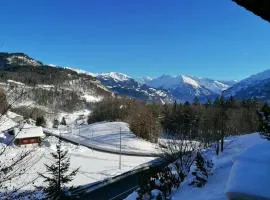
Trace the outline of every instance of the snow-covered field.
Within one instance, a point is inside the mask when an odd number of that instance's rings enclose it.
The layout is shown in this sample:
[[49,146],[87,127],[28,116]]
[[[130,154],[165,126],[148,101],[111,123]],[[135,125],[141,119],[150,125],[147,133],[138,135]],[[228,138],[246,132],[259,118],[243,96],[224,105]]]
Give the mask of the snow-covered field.
[[[63,142],[63,148],[69,151],[71,165],[71,169],[80,168],[78,173],[74,180],[71,183],[71,185],[80,185],[87,184],[106,179],[133,169],[137,167],[141,164],[148,162],[154,159],[150,157],[145,157],[121,156],[121,169],[119,169],[119,160],[120,156],[118,155],[94,151],[88,148],[71,144],[72,143]],[[50,136],[45,139],[40,147],[33,147],[34,151],[31,156],[26,166],[26,171],[23,176],[18,179],[14,181],[11,185],[21,186],[27,183],[31,183],[31,184],[26,185],[21,189],[34,189],[34,185],[39,186],[42,185],[42,179],[38,177],[37,172],[41,173],[45,173],[45,169],[44,164],[50,164],[53,160],[49,153],[56,150],[56,144],[58,140],[56,137]],[[30,147],[22,147],[12,146],[6,151],[14,155],[15,155],[24,150],[32,148]],[[35,178],[34,184],[32,182]]]
[[179,189],[174,195],[172,199],[177,199],[208,200],[223,200],[227,199],[225,192],[227,185],[228,179],[233,165],[233,161],[235,161],[242,152],[255,145],[264,142],[264,141],[259,134],[253,133],[255,134],[251,134],[240,136],[236,136],[227,138],[225,142],[225,148],[224,153],[219,156],[215,156],[214,150],[206,150],[208,155],[213,158],[214,164],[214,168],[213,175],[209,177],[207,184],[201,188],[197,188],[189,185],[188,180],[181,185]]
[[76,127],[59,129],[47,129],[46,131],[50,132],[56,135],[60,135],[65,138],[88,146],[113,152],[120,152],[120,136],[121,138],[121,153],[131,153],[145,155],[156,154],[160,153],[159,148],[156,144],[151,143],[144,140],[135,136],[129,129],[128,124],[123,122],[102,122],[98,123]]

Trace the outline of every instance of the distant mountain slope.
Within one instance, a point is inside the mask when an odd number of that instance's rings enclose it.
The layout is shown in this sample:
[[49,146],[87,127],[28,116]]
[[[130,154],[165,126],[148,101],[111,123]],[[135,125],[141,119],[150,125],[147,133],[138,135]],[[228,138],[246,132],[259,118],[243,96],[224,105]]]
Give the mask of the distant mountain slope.
[[38,108],[44,112],[54,114],[58,112],[64,112],[71,113],[78,110],[87,109],[91,107],[90,103],[102,100],[104,98],[112,95],[112,92],[93,76],[85,74],[80,74],[72,70],[59,67],[52,67],[34,59],[22,53],[0,53],[0,87],[4,88],[9,93],[7,98],[11,101],[24,91],[26,94],[13,105],[16,109],[22,108],[26,109],[33,108]]
[[251,76],[245,79],[234,85],[230,88],[228,90],[224,91],[224,96],[227,97],[233,96],[239,99],[255,98],[253,97],[255,97],[262,100],[270,100],[270,70],[267,70],[260,73]]
[[195,97],[198,97],[200,101],[205,101],[209,99],[212,99],[216,97],[221,94],[224,90],[228,89],[234,82],[226,82],[214,80],[206,78],[201,78],[190,76],[185,75],[173,76],[168,75],[164,75],[162,76],[145,82],[145,84],[149,85],[150,87],[166,89],[170,91],[175,98],[177,100],[181,102],[186,101],[193,101]]
[[173,102],[173,98],[170,93],[166,90],[162,89],[157,89],[153,88],[141,83],[130,77],[121,73],[111,72],[109,73],[105,73],[98,75],[97,74],[97,79],[101,81],[103,84],[109,88],[116,94],[124,96],[128,96],[139,100],[157,102],[164,103],[168,103]]

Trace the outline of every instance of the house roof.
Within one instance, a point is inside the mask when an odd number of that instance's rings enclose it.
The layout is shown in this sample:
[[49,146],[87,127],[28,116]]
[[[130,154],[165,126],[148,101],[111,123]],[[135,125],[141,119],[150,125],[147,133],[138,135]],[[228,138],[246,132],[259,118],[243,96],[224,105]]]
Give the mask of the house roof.
[[266,20],[269,22],[270,22],[270,1],[268,0],[232,0],[235,2],[239,5],[243,7],[257,15]]
[[46,135],[43,132],[42,127],[29,125],[30,124],[24,124],[24,126],[20,128],[18,127],[14,129],[15,131],[15,138],[18,139],[26,138],[37,137],[43,137]]

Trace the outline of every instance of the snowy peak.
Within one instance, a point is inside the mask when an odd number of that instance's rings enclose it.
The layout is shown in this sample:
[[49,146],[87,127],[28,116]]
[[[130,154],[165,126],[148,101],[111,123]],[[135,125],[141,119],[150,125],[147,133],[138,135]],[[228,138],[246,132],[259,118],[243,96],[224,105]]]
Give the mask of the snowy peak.
[[145,83],[146,84],[150,86],[151,87],[158,88],[169,89],[177,87],[177,86],[179,83],[180,82],[179,77],[175,76],[165,75],[163,75],[159,77],[151,80]]
[[111,73],[104,73],[97,76],[97,79],[103,84],[107,87],[111,89],[115,94],[119,95],[126,96],[139,100],[154,102],[159,102],[163,103],[172,102],[172,98],[170,94],[165,90],[161,89],[157,89],[146,85],[141,82],[136,80],[131,77],[121,73],[113,72],[109,72]]
[[183,83],[189,84],[190,85],[195,88],[199,88],[200,86],[200,84],[196,81],[190,77],[189,76],[181,75],[181,76]]
[[127,75],[122,73],[114,72],[110,72],[108,73],[103,73],[99,75],[98,76],[100,77],[112,79],[116,81],[121,81],[119,82],[127,81],[132,78]]
[[184,85],[193,87],[194,89],[198,89],[203,88],[207,89],[214,93],[218,94],[232,86],[233,82],[230,82],[214,80],[206,78],[200,78],[192,76],[186,75],[173,76],[167,75],[163,75],[159,77],[150,81],[146,82],[146,84],[152,87],[159,88],[170,89],[174,89],[176,88]]
[[145,76],[145,77],[136,78],[136,82],[137,81],[140,83],[145,84],[145,83],[150,81],[154,79],[153,78],[149,76]]

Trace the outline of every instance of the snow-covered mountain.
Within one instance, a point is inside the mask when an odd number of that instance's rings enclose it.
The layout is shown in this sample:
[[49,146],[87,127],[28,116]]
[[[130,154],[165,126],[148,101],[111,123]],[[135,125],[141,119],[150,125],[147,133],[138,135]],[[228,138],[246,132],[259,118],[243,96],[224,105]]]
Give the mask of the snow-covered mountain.
[[[112,96],[112,92],[94,77],[89,74],[81,73],[66,68],[49,65],[46,65],[22,53],[0,53],[0,87],[6,91],[9,102],[12,103],[14,99],[18,99],[12,106],[19,114],[34,118],[41,115],[52,119],[59,114],[67,113],[70,114],[78,111],[91,109],[91,104],[100,101],[108,96]],[[27,94],[19,97],[22,92]]]
[[239,99],[246,99],[255,97],[259,99],[266,100],[270,100],[270,70],[267,70],[251,76],[241,81],[234,85],[230,88],[228,90],[224,91],[224,96],[227,97],[233,96]]
[[145,84],[151,86],[149,87],[160,88],[165,89],[170,91],[175,98],[177,100],[181,102],[186,101],[193,101],[194,98],[197,97],[202,101],[206,101],[208,99],[212,99],[219,95],[225,90],[229,88],[235,82],[229,82],[214,80],[206,78],[202,78],[191,76],[185,75],[173,76],[167,75],[163,75],[159,77],[145,82]]
[[125,74],[121,73],[113,72],[109,72],[111,73],[104,73],[97,75],[97,79],[116,94],[118,95],[131,97],[140,100],[147,101],[151,101],[164,103],[168,103],[173,101],[173,98],[171,94],[167,90],[163,89],[158,89],[151,87],[147,86],[147,85],[140,82]]

